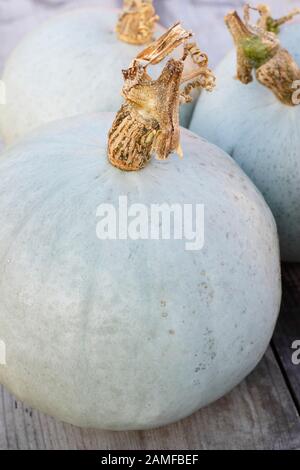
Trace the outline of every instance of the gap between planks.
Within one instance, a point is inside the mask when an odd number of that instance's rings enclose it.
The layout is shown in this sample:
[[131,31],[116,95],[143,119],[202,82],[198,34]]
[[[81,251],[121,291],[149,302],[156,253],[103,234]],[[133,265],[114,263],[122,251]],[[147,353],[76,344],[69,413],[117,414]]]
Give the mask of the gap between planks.
[[279,318],[272,342],[272,347],[276,358],[278,362],[287,385],[300,416],[300,364],[297,365],[292,363],[292,356],[295,351],[292,347],[293,342],[300,339],[300,264],[285,264],[282,268],[283,294],[281,310]]

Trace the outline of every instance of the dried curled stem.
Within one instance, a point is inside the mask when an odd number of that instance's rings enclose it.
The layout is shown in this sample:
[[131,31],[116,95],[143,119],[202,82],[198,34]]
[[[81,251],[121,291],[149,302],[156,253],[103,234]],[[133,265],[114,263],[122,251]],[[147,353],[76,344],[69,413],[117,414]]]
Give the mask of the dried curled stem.
[[287,22],[292,20],[295,16],[300,14],[300,8],[295,8],[288,14],[278,19],[274,19],[271,15],[271,10],[269,6],[265,4],[260,4],[256,7],[250,6],[248,3],[244,8],[244,18],[246,25],[250,25],[250,9],[258,12],[260,16],[257,22],[256,26],[261,29],[278,34],[280,31],[280,27]]
[[[214,82],[214,77],[207,67],[207,57],[201,53],[195,46],[186,43],[192,34],[183,29],[178,22],[156,41],[138,55],[131,65],[129,69],[123,71],[125,82],[122,92],[125,102],[117,114],[109,134],[108,149],[108,157],[111,164],[122,170],[133,171],[143,168],[151,158],[152,154],[156,154],[158,159],[167,159],[170,153],[175,151],[181,156],[179,121],[179,107],[182,97],[179,86],[190,79],[191,75],[184,75],[185,59],[196,51],[200,61],[195,61],[197,73],[192,73],[193,78],[197,79],[203,88],[212,89]],[[159,63],[174,51],[180,44],[185,44],[183,56],[177,60],[173,58],[169,59],[158,79],[152,80],[147,71],[147,66]],[[201,62],[199,56],[204,57]]]
[[191,93],[194,89],[199,88],[203,88],[208,91],[212,91],[215,86],[216,79],[214,74],[208,67],[208,56],[198,48],[196,43],[190,43],[185,45],[185,51],[186,57],[189,56],[191,57],[193,63],[197,66],[194,72],[187,74],[183,74],[182,78],[181,83],[189,82],[184,88],[181,94],[181,103],[187,103],[192,102],[193,98],[192,99]]
[[257,79],[261,84],[270,88],[282,103],[293,106],[297,104],[293,99],[293,95],[294,91],[293,84],[300,79],[300,70],[294,59],[286,50],[281,47],[280,42],[276,35],[256,25],[250,25],[246,14],[246,20],[244,23],[235,10],[225,17],[226,24],[232,36],[237,49],[237,77],[242,83],[247,84],[253,80],[252,74],[255,69]]
[[147,43],[152,41],[154,29],[159,17],[155,14],[155,10],[152,3],[152,0],[124,0],[124,6],[116,27],[116,32],[119,39],[125,42],[138,45]]

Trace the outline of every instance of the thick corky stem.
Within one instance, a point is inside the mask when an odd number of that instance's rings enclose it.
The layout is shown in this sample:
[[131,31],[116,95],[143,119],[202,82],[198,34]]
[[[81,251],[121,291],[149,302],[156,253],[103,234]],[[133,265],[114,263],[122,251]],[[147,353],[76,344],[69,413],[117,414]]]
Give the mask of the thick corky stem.
[[247,84],[253,80],[252,73],[253,66],[244,52],[244,45],[246,41],[250,41],[254,35],[252,33],[241,20],[236,12],[232,12],[224,18],[227,26],[229,30],[232,35],[236,48],[237,52],[237,77],[242,83]]
[[152,0],[124,0],[124,6],[116,27],[117,36],[122,41],[133,44],[145,44],[151,42],[153,39],[153,34],[156,23],[160,18],[155,14],[155,10],[152,3]]
[[247,24],[242,21],[236,11],[230,13],[225,17],[225,21],[232,36],[237,49],[237,77],[242,83],[247,84],[253,80],[252,72],[255,71],[257,80],[263,85],[268,87],[279,99],[283,103],[291,106],[296,105],[293,99],[294,90],[293,86],[296,81],[300,79],[300,69],[290,54],[286,50],[281,47],[279,40],[275,34],[267,31],[257,25],[251,26],[246,18]]
[[295,90],[294,83],[300,81],[300,70],[296,62],[291,57],[287,50],[280,48],[275,56],[257,70],[256,73],[257,80],[263,85],[269,87],[281,102],[287,105],[295,105],[299,104],[292,99]]
[[[179,118],[178,114],[179,102],[179,88],[183,65],[180,61],[170,60],[158,80],[153,81],[144,73],[134,86],[123,90],[123,94],[127,101],[117,115],[109,136],[109,155],[111,163],[123,170],[137,170],[144,167],[151,157],[152,152],[156,152],[159,159],[166,159],[170,151],[176,151],[179,147]],[[138,78],[140,65],[136,65],[130,72]]]
[[[167,159],[170,153],[176,152],[181,156],[179,121],[179,104],[190,100],[189,94],[186,88],[181,95],[180,85],[191,78],[184,74],[185,61],[188,56],[198,56],[193,60],[197,73],[191,72],[195,81],[190,83],[192,87],[200,86],[212,90],[214,83],[214,77],[212,73],[207,67],[207,56],[203,54],[197,49],[195,44],[185,43],[192,35],[183,29],[180,24],[176,24],[159,39],[139,54],[129,69],[123,71],[125,83],[122,92],[125,102],[117,114],[109,134],[108,151],[108,157],[111,164],[122,170],[133,171],[143,168],[151,158],[152,154],[156,154],[158,159]],[[171,58],[165,66],[158,80],[152,80],[147,71],[147,66],[157,64],[167,57],[176,48],[185,42],[183,56],[178,60]]]

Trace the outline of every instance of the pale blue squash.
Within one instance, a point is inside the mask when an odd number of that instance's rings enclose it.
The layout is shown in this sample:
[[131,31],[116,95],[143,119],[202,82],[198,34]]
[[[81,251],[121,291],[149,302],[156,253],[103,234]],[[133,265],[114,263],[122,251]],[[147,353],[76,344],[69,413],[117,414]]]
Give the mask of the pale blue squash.
[[[182,130],[181,137],[184,159],[174,157],[165,162],[152,161],[143,171],[122,172],[108,163],[106,151],[108,134],[114,115],[100,114],[57,122],[40,130],[5,152],[0,161],[0,257],[0,336],[7,348],[7,367],[0,367],[0,383],[29,405],[62,420],[79,426],[120,430],[158,427],[180,419],[220,397],[243,379],[256,365],[264,353],[272,335],[280,304],[280,268],[276,227],[272,214],[258,191],[233,160],[222,151],[187,130]],[[185,240],[153,240],[133,239],[99,240],[96,235],[98,206],[109,203],[118,209],[119,196],[128,196],[128,207],[137,202],[148,208],[153,204],[205,204],[205,245],[201,251],[185,251]]]
[[[222,148],[234,158],[262,192],[271,208],[276,219],[280,237],[282,258],[287,261],[300,262],[300,106],[290,106],[282,104],[270,90],[259,83],[255,78],[252,83],[245,85],[234,78],[236,74],[236,53],[233,49],[225,58],[216,69],[217,85],[215,92],[210,95],[203,94],[197,104],[191,124],[190,129]],[[284,26],[279,36],[283,47],[287,48],[300,67],[300,24]]]
[[[0,367],[0,383],[29,405],[66,422],[85,427],[120,430],[148,429],[171,423],[185,417],[224,395],[250,373],[264,354],[274,330],[281,299],[279,246],[275,221],[261,194],[235,162],[220,149],[179,126],[180,87],[186,57],[169,59],[157,81],[148,75],[144,62],[157,63],[190,36],[178,23],[148,51],[144,51],[139,63],[124,72],[124,103],[117,114],[102,113],[61,120],[35,132],[7,150],[0,159],[0,336],[6,347],[6,367]],[[202,68],[201,85],[210,86],[211,72]],[[179,232],[188,223],[194,226],[194,237]],[[166,158],[175,150],[185,158]],[[200,220],[194,213],[201,204],[203,216]],[[187,241],[200,241],[197,246],[185,245]],[[163,161],[151,160],[153,153]],[[120,197],[128,203],[121,208]],[[194,214],[183,212],[192,207]],[[167,106],[160,105],[162,95]],[[158,219],[152,209],[159,210]]]
[[298,64],[300,64],[300,22],[293,24],[285,26],[281,31],[279,36],[281,41],[282,46],[289,50],[293,55]]

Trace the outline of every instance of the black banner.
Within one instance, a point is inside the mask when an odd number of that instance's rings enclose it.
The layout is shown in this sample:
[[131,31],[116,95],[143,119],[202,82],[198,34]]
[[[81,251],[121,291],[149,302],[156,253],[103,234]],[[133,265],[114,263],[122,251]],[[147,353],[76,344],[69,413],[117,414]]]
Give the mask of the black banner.
[[[239,467],[255,463],[264,464],[271,464],[276,468],[285,468],[289,463],[293,465],[293,459],[297,459],[297,454],[293,451],[195,451],[180,451],[176,450],[168,451],[123,451],[96,450],[92,451],[5,451],[7,460],[11,461],[20,459],[23,465],[26,460],[31,464],[35,462],[46,462],[48,466],[52,463],[65,463],[69,465],[76,464],[87,464],[95,468],[103,468],[119,466],[129,469],[133,469],[148,466],[159,466],[163,467],[172,465],[181,466],[199,466],[204,465],[219,464],[223,466],[227,464],[234,465],[236,462]],[[4,457],[3,452],[1,457]]]

